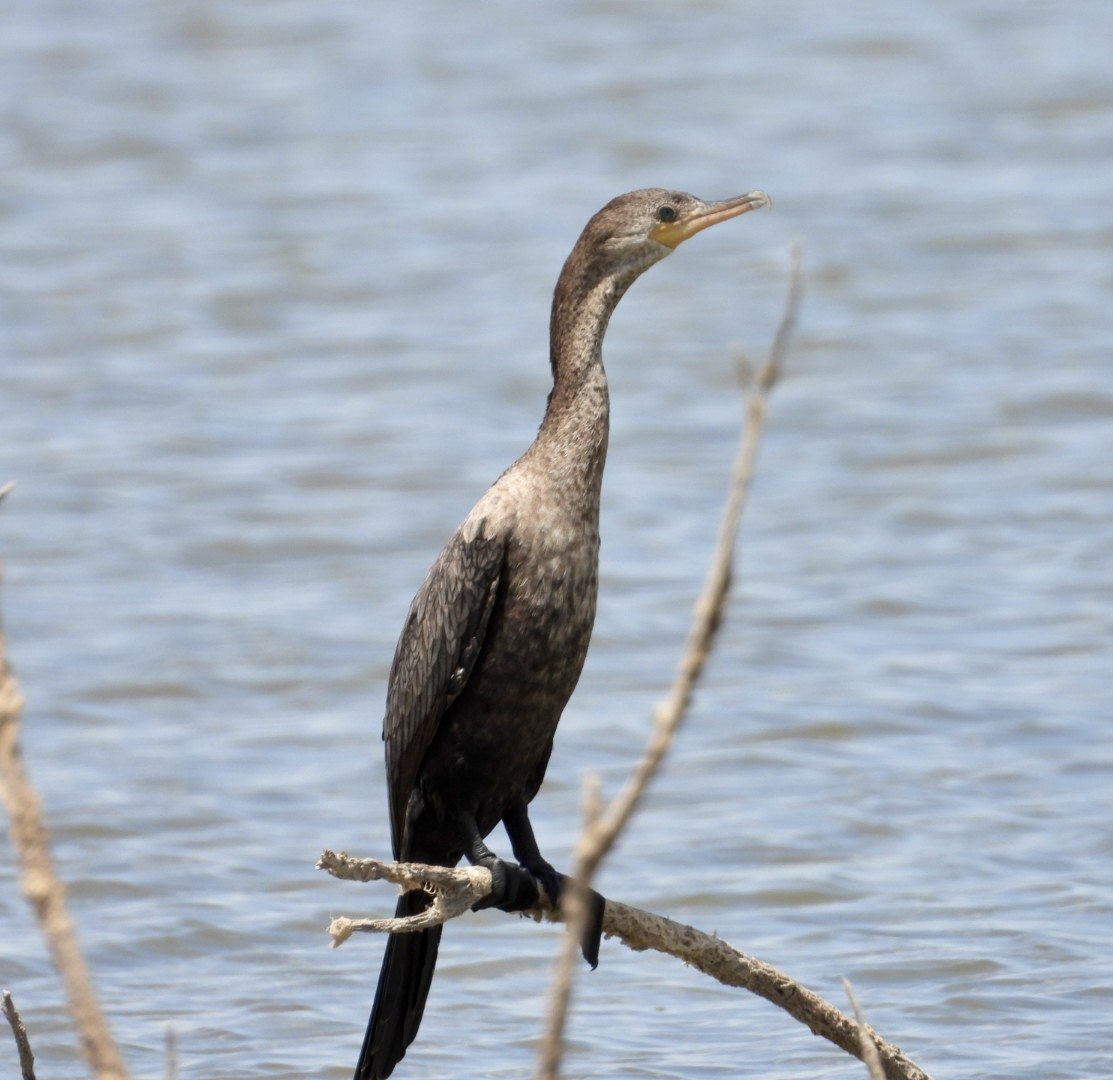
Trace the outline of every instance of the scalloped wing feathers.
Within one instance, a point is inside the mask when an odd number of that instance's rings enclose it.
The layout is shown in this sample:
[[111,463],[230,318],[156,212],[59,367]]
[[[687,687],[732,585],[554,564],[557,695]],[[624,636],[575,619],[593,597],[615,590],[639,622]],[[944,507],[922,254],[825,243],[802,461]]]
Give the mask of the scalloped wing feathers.
[[456,533],[436,560],[411,605],[396,651],[390,673],[383,732],[385,742],[392,836],[395,859],[400,857],[406,810],[424,756],[444,714],[465,687],[483,645],[505,563],[506,543],[503,537],[466,536],[462,530]]

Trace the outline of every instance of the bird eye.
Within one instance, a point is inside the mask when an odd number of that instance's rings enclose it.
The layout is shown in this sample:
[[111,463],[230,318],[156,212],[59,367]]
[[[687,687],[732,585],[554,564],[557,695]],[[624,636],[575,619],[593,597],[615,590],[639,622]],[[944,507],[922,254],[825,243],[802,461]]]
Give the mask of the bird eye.
[[670,222],[676,219],[677,215],[677,211],[673,206],[665,205],[658,208],[657,215],[660,222]]

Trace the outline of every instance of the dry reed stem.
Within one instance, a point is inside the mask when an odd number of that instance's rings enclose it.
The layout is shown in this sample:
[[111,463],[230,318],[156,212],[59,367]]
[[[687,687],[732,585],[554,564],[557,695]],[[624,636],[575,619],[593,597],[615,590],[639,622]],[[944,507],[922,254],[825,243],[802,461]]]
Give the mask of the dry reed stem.
[[[727,986],[745,989],[781,1008],[815,1033],[862,1060],[866,1043],[877,1050],[883,1064],[885,1080],[932,1080],[928,1074],[904,1056],[898,1047],[888,1044],[784,973],[738,949],[713,934],[613,900],[606,901],[603,932],[635,951],[652,950],[670,955]],[[407,889],[424,888],[434,897],[435,916],[394,919],[335,919],[328,929],[337,947],[355,932],[410,933],[457,917],[491,892],[491,875],[485,868],[468,866],[453,869],[421,864],[383,862],[325,850],[317,865],[337,878],[360,881],[385,880]],[[546,899],[541,907],[519,913],[526,917],[555,922],[567,922],[565,915]]]
[[870,1080],[885,1080],[885,1075],[877,1043],[878,1036],[866,1022],[849,979],[844,977],[842,981],[845,991],[853,1009],[858,1026],[861,1049],[861,1059],[867,1065]]
[[[23,769],[19,744],[19,722],[24,701],[7,661],[3,637],[0,633],[0,794],[7,808],[12,845],[20,862],[23,892],[31,904],[65,986],[71,1012],[81,1039],[84,1053],[98,1080],[127,1080],[128,1073],[95,994],[90,974],[80,947],[66,905],[64,888],[53,864],[39,796]],[[11,484],[0,490],[0,501],[11,490]]]
[[178,1072],[178,1062],[177,1037],[174,1029],[168,1026],[165,1033],[166,1080],[177,1080]]
[[[2,995],[0,1010],[7,1019],[12,1029],[20,1062],[22,1080],[35,1080],[34,1063],[34,1058],[25,1026],[14,1004],[11,994],[5,990]],[[1,497],[5,492],[0,492]]]
[[793,247],[786,307],[766,360],[748,390],[745,426],[735,461],[727,503],[708,577],[695,607],[687,645],[671,690],[654,710],[653,725],[646,751],[622,789],[599,819],[586,823],[575,853],[569,900],[569,929],[554,975],[549,1016],[540,1049],[537,1072],[538,1080],[557,1080],[563,1051],[563,1037],[576,963],[575,957],[588,911],[584,899],[600,864],[635,811],[662,762],[685,715],[695,686],[710,654],[722,618],[731,581],[736,540],[763,433],[768,395],[778,381],[794,328],[803,290],[802,255],[799,243]]

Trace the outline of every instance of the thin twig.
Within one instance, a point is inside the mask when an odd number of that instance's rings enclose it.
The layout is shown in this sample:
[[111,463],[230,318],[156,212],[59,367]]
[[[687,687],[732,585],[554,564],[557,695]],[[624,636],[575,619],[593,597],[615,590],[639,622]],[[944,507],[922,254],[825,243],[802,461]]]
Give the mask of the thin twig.
[[[84,1052],[98,1080],[125,1080],[129,1074],[95,995],[89,970],[80,949],[66,905],[64,888],[53,864],[39,796],[23,769],[19,744],[19,722],[24,700],[6,659],[3,637],[0,633],[0,794],[8,810],[12,845],[21,863],[23,893],[31,903],[65,986],[72,1015],[80,1035]],[[10,484],[0,491],[0,497],[10,489]]]
[[165,1036],[166,1080],[177,1080],[178,1068],[177,1037],[173,1027],[167,1026]]
[[[864,1052],[862,1028],[854,1020],[779,970],[739,950],[717,936],[610,899],[604,909],[604,933],[636,951],[652,950],[670,955],[727,986],[745,989],[781,1008],[813,1032],[861,1060]],[[329,927],[334,946],[341,944],[354,932],[410,932],[457,917],[491,892],[491,875],[486,869],[468,866],[454,869],[413,863],[395,864],[324,851],[317,865],[337,878],[361,881],[388,880],[407,888],[424,888],[433,895],[438,916],[418,926],[414,919],[336,919]],[[867,1041],[881,1055],[885,1080],[931,1080],[928,1074],[908,1059],[898,1048],[881,1040],[872,1030]],[[540,920],[566,923],[567,914],[543,896],[541,906],[520,914]],[[452,903],[437,904],[442,893],[454,893]]]
[[861,1058],[868,1068],[870,1080],[885,1080],[885,1073],[880,1056],[876,1034],[866,1022],[849,979],[844,977],[842,981],[844,989],[853,1008],[858,1027]]
[[[11,994],[5,990],[2,995],[0,1010],[7,1019],[12,1029],[20,1062],[22,1080],[35,1080],[34,1058],[25,1026],[14,1004]],[[5,490],[0,490],[0,499],[5,494]]]
[[688,708],[693,691],[706,663],[721,621],[730,585],[738,530],[755,467],[766,414],[767,397],[778,380],[789,345],[803,291],[802,257],[799,243],[793,249],[786,307],[767,358],[748,394],[747,420],[734,466],[730,491],[708,578],[695,608],[687,646],[671,690],[654,710],[653,725],[646,751],[625,785],[598,821],[585,827],[575,853],[569,929],[557,962],[548,1020],[539,1055],[538,1080],[557,1080],[563,1051],[563,1033],[570,997],[576,955],[588,912],[584,900],[599,865],[635,811],[668,750]]

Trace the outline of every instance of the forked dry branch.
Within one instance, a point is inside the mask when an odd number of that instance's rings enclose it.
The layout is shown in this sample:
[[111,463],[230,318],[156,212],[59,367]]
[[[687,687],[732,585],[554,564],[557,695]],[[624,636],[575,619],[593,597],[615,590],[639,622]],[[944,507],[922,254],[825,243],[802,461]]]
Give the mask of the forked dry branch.
[[[671,955],[725,985],[745,989],[772,1002],[819,1035],[855,1057],[868,1062],[869,1045],[876,1049],[886,1080],[932,1080],[927,1073],[889,1043],[777,969],[743,952],[715,935],[608,898],[604,916],[604,934],[637,951],[652,950]],[[435,898],[432,907],[409,919],[369,919],[335,918],[328,928],[335,947],[357,932],[387,933],[412,932],[458,918],[491,892],[491,875],[485,868],[467,866],[454,869],[410,863],[395,863],[324,851],[317,866],[340,879],[364,882],[384,880],[405,889],[425,889]],[[552,907],[542,890],[543,905],[519,914],[539,920],[565,922],[565,915]]]

